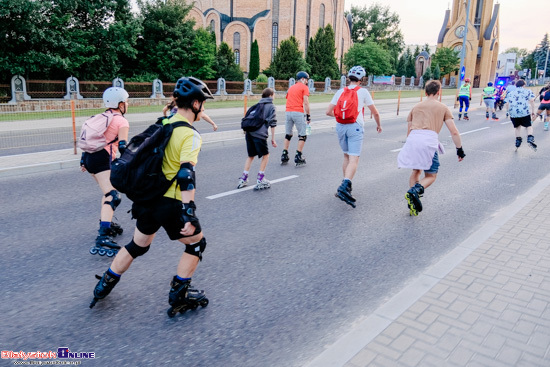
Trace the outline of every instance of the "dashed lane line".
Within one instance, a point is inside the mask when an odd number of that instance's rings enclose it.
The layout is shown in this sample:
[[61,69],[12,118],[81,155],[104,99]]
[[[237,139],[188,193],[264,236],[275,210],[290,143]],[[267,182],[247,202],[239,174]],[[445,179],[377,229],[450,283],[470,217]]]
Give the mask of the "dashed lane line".
[[[208,199],[212,200],[231,195],[250,190],[254,189],[255,185],[250,185],[252,186],[248,186],[241,189],[237,189],[213,195],[206,197]],[[290,176],[289,176],[269,181],[272,184],[292,179],[299,177],[298,175],[292,175]]]

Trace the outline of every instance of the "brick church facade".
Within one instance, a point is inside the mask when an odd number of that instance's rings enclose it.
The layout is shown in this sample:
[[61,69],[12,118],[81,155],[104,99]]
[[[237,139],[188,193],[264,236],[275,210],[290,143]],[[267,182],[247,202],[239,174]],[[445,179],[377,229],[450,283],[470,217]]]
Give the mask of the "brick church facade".
[[500,4],[493,4],[493,0],[471,0],[468,22],[466,26],[466,1],[460,0],[454,0],[452,8],[446,11],[444,22],[438,37],[438,47],[448,47],[458,51],[462,50],[464,33],[467,25],[465,67],[465,77],[472,79],[473,87],[484,87],[488,81],[494,81],[498,59],[499,45],[499,20]]
[[248,72],[249,66],[251,45],[254,40],[258,41],[260,58],[260,70],[266,69],[269,65],[280,42],[292,36],[296,37],[303,52],[307,50],[309,39],[315,36],[319,28],[331,24],[335,32],[336,58],[340,66],[343,56],[351,46],[351,25],[344,15],[344,0],[195,0],[189,15],[196,23],[196,27],[210,28],[215,31],[217,45],[224,41],[233,49],[237,62],[243,71]]

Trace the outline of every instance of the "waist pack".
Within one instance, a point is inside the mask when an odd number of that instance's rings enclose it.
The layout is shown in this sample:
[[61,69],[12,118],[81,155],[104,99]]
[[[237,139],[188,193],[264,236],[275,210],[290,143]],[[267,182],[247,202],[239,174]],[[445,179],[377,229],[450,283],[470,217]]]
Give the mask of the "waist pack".
[[353,89],[346,87],[341,95],[338,100],[337,104],[334,108],[333,111],[337,122],[344,124],[348,124],[355,123],[359,114],[358,107],[358,100],[357,91],[358,87]]
[[105,112],[100,114],[92,116],[84,122],[81,128],[80,136],[77,142],[77,146],[84,152],[92,153],[100,151],[106,146],[113,143],[118,140],[118,137],[111,142],[107,142],[104,134],[110,124],[115,116],[121,116],[118,114],[114,114],[109,112]]
[[138,203],[147,202],[163,196],[170,187],[176,178],[174,177],[171,181],[166,178],[162,170],[162,166],[165,150],[170,140],[174,129],[184,126],[195,130],[189,123],[182,121],[164,124],[162,123],[165,117],[161,117],[155,124],[149,126],[146,130],[130,139],[126,149],[123,154],[112,162],[110,179],[114,188],[123,193],[131,200]]

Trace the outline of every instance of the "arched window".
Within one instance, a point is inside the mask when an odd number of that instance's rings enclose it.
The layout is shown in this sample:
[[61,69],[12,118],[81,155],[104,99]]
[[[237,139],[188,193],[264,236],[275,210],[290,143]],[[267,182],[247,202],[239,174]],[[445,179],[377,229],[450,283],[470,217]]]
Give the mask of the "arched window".
[[276,53],[278,45],[278,25],[277,23],[273,23],[272,26],[272,54],[271,59],[273,62],[273,59]]
[[233,46],[235,58],[235,62],[238,66],[240,63],[240,34],[239,32],[235,32],[233,38]]
[[210,23],[210,30],[213,32],[215,32],[215,21],[213,18]]
[[325,26],[325,5],[321,3],[320,8],[319,23],[319,27],[322,28],[326,27]]

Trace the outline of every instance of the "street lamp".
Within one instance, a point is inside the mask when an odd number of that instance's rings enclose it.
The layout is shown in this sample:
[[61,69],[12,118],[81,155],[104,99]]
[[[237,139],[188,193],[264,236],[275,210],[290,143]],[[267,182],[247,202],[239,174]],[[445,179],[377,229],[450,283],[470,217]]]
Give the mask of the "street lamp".
[[[468,29],[469,17],[471,0],[464,0],[464,4],[468,3],[467,4],[466,17],[464,29],[462,46],[461,53],[461,57],[459,73],[462,73],[462,69],[464,68],[465,58]],[[459,90],[462,85],[463,76],[460,74],[460,83],[457,83]]]

